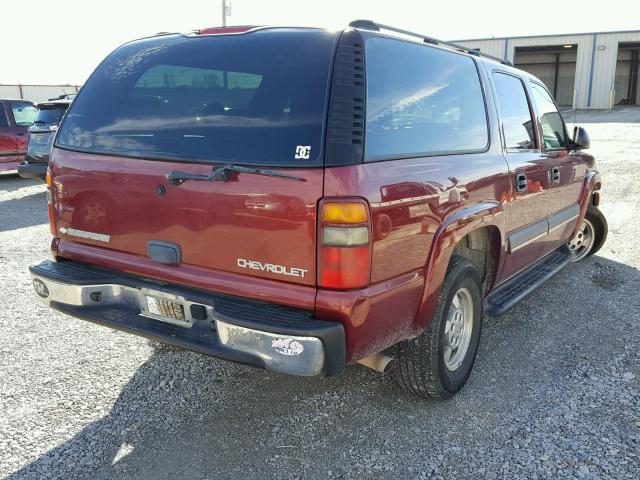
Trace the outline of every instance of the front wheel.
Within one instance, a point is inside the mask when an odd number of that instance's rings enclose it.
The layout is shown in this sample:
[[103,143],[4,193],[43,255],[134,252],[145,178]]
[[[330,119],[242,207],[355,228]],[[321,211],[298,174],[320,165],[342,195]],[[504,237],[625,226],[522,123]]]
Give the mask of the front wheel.
[[422,334],[414,339],[401,342],[394,347],[395,362],[391,373],[394,379],[402,388],[426,398],[439,399],[446,399],[461,389],[468,379],[476,357],[482,322],[482,293],[480,276],[475,266],[466,258],[454,256],[450,262],[434,317]]
[[602,246],[607,238],[608,230],[608,225],[606,219],[602,213],[597,207],[590,205],[588,208],[580,228],[573,238],[567,242],[567,244],[572,255],[571,262],[577,262],[597,252]]

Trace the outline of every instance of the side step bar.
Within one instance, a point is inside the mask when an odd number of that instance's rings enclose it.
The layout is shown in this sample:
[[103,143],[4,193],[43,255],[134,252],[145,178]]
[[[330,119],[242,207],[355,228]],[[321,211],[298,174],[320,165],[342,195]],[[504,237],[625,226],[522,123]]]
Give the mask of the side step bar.
[[542,285],[562,269],[565,265],[571,261],[571,253],[567,246],[563,246],[547,255],[540,261],[508,280],[500,286],[485,299],[484,308],[486,314],[495,317],[499,316],[503,314]]

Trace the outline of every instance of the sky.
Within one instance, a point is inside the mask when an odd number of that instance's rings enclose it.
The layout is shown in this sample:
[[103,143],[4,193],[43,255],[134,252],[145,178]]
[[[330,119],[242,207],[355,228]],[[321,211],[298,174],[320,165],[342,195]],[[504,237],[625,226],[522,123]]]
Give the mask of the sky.
[[[5,1],[0,7],[4,21],[0,33],[0,84],[82,84],[101,60],[116,47],[127,41],[164,31],[183,32],[221,24],[221,0],[181,0],[177,1],[149,0],[51,0]],[[229,25],[288,25],[315,26],[336,29],[346,26],[352,19],[365,18],[443,39],[458,39],[621,30],[640,30],[640,0],[577,0],[573,1],[541,0],[530,2],[515,0],[447,0],[443,1],[377,0],[227,0],[231,5],[231,14],[227,21]]]

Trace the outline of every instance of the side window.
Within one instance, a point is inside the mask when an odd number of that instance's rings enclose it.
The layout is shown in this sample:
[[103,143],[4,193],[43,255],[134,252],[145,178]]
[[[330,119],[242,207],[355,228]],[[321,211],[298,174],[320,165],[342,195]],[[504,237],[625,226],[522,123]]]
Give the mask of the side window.
[[372,37],[366,42],[367,93],[365,159],[369,161],[397,158],[484,150],[488,144],[488,130],[482,89],[474,61],[466,56],[400,40]]
[[8,127],[9,125],[7,117],[5,110],[4,104],[0,101],[0,128],[4,127]]
[[534,125],[524,86],[520,79],[514,76],[494,71],[493,76],[496,91],[507,151],[529,150],[536,148]]
[[36,107],[30,103],[26,102],[16,102],[12,101],[11,106],[15,122],[17,126],[28,126],[32,125],[35,120],[38,111]]
[[538,83],[530,82],[533,100],[539,115],[539,119],[542,129],[542,133],[543,141],[547,150],[561,149],[565,149],[567,145],[567,135],[564,123],[548,91]]

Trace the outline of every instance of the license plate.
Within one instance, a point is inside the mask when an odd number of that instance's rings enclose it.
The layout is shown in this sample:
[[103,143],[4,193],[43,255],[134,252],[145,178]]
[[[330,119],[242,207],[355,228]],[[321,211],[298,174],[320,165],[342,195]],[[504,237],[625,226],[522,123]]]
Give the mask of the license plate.
[[190,320],[186,318],[184,305],[182,303],[162,298],[158,298],[153,296],[145,295],[146,303],[146,313],[151,317],[161,321],[183,326],[191,326]]
[[29,142],[32,144],[39,145],[48,145],[51,136],[48,132],[43,134],[31,134],[29,138]]

